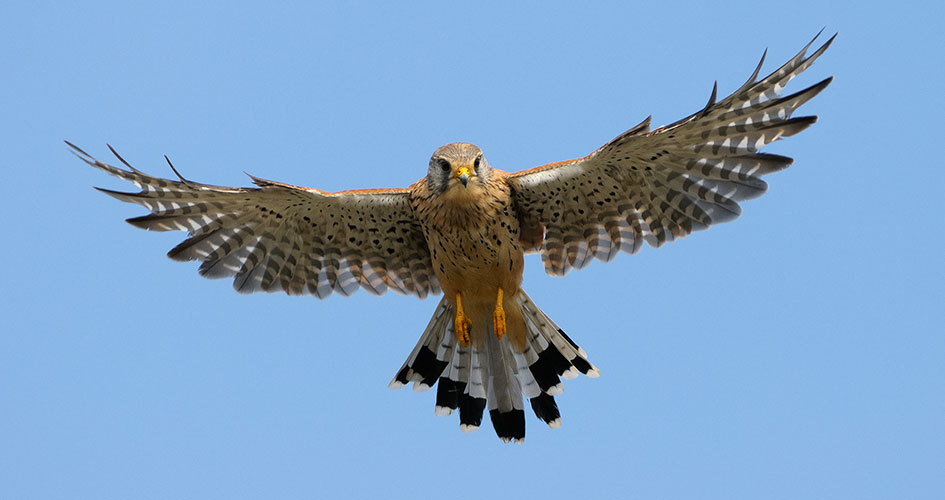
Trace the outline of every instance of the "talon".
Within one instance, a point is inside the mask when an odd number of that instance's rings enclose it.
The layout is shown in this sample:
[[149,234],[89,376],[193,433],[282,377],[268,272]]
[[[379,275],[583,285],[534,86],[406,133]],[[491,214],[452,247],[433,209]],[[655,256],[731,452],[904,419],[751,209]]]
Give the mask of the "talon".
[[500,340],[506,332],[506,318],[503,306],[503,291],[501,287],[498,289],[496,306],[494,310],[493,319],[493,328],[496,335]]
[[454,329],[456,337],[462,346],[466,347],[469,345],[470,341],[469,329],[472,323],[470,319],[465,314],[462,307],[461,295],[457,292],[456,297],[456,312],[454,320]]

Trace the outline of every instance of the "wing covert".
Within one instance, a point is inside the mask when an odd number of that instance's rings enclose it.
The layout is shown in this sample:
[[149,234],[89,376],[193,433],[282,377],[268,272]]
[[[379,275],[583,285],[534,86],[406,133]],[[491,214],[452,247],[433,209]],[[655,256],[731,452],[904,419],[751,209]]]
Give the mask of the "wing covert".
[[157,231],[180,230],[189,232],[188,238],[168,252],[168,256],[179,261],[201,260],[199,273],[208,278],[234,277],[234,289],[242,293],[284,291],[291,295],[309,294],[322,299],[334,292],[347,296],[362,287],[379,296],[388,289],[421,297],[440,292],[439,285],[432,270],[428,248],[420,227],[410,208],[405,189],[347,191],[332,193],[254,178],[255,188],[234,188],[201,184],[186,180],[174,171],[181,180],[176,181],[149,176],[131,166],[115,153],[128,170],[103,163],[67,142],[77,155],[87,163],[112,175],[134,183],[142,191],[131,193],[95,188],[120,200],[141,205],[152,213],[126,220],[136,227]]
[[813,40],[788,62],[768,76],[757,81],[764,57],[746,83],[722,101],[716,102],[716,87],[704,109],[672,124],[650,132],[650,117],[584,158],[555,163],[512,174],[509,181],[523,227],[544,227],[544,238],[539,249],[547,274],[564,275],[572,268],[581,269],[595,258],[607,262],[620,251],[635,254],[645,242],[655,247],[711,225],[732,220],[740,214],[738,202],[758,197],[768,188],[761,176],[784,169],[794,161],[788,157],[758,152],[764,145],[802,131],[817,120],[815,116],[791,117],[796,109],[819,93],[831,82],[832,77],[784,98],[780,93],[790,80],[808,68],[831,44],[836,34],[809,56],[804,57]]

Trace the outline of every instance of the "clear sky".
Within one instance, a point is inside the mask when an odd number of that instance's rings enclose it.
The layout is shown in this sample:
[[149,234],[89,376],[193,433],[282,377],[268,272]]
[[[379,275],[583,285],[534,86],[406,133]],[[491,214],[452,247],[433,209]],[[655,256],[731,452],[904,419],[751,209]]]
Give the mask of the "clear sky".
[[[5,7],[0,26],[0,129],[4,148],[2,332],[0,336],[0,498],[500,498],[939,499],[945,496],[945,354],[941,143],[943,11],[939,3],[749,2],[739,4],[648,2],[477,3],[477,8],[414,1],[374,5],[153,2],[141,7],[124,2],[23,2]],[[544,275],[537,255],[527,258],[524,288],[587,351],[604,376],[567,381],[559,401],[565,425],[553,431],[529,414],[526,444],[504,445],[487,425],[472,435],[460,433],[457,419],[433,416],[434,394],[386,388],[429,319],[436,302],[394,295],[314,298],[236,294],[228,281],[201,280],[194,264],[175,263],[163,256],[184,234],[143,232],[121,221],[145,212],[101,195],[90,186],[131,189],[71,157],[63,138],[104,159],[109,142],[139,169],[168,176],[163,153],[189,178],[213,184],[247,185],[243,173],[323,189],[405,186],[424,175],[430,153],[446,141],[474,141],[496,168],[512,171],[585,155],[652,113],[655,125],[670,123],[704,106],[715,79],[725,95],[746,79],[767,47],[769,72],[791,56],[822,28],[840,34],[832,48],[790,88],[796,90],[834,74],[836,81],[798,114],[819,114],[817,125],[766,150],[796,158],[792,168],[769,177],[769,194],[745,204],[742,218],[665,246],[554,279]]]

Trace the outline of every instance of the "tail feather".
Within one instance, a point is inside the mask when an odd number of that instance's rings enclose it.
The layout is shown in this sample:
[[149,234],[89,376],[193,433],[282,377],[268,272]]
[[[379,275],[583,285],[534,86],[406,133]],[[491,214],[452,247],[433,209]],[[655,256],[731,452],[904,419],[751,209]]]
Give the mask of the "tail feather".
[[547,424],[551,428],[558,428],[561,424],[560,413],[554,397],[548,394],[543,393],[529,400],[536,416]]
[[521,388],[523,396],[530,399],[539,396],[543,391],[537,382],[529,367],[526,356],[522,353],[512,351],[515,363],[512,368]]
[[488,376],[482,372],[487,369],[484,365],[484,361],[489,362],[483,359],[485,353],[481,350],[471,346],[470,350],[471,354],[470,358],[471,360],[467,384],[466,391],[471,397],[482,399],[487,399],[487,388]]
[[490,416],[494,429],[499,438],[504,442],[523,443],[525,436],[525,414],[523,409],[514,409],[507,412],[502,412],[496,409],[490,409]]
[[460,428],[463,432],[471,432],[477,430],[481,424],[482,415],[486,405],[486,399],[473,397],[466,393],[460,396],[459,404]]
[[460,399],[460,427],[463,432],[472,432],[480,426],[483,412],[487,404],[486,381],[483,376],[482,356],[479,350],[475,348],[470,348],[470,361],[468,369],[460,372],[461,382],[465,382],[465,390]]
[[[448,416],[459,407],[459,402],[465,393],[466,383],[462,380],[468,380],[468,368],[470,363],[470,353],[468,349],[459,345],[459,343],[443,340],[443,344],[450,343],[453,348],[450,355],[441,359],[450,359],[449,365],[440,378],[438,384],[435,412],[436,416]],[[452,325],[446,330],[444,339],[452,335]],[[461,375],[466,369],[467,375]]]
[[518,379],[514,374],[515,362],[513,352],[508,341],[503,342],[494,335],[491,324],[487,328],[485,353],[488,357],[488,400],[491,420],[494,428],[499,438],[506,442],[514,442],[523,441],[525,436],[525,430],[524,407],[522,399],[522,389]]
[[465,387],[464,383],[453,380],[445,376],[439,379],[437,387],[437,391],[435,407],[435,414],[438,416],[447,416],[457,409],[459,405],[460,398],[464,393]]
[[[575,370],[592,378],[596,378],[600,375],[599,371],[588,362],[586,352],[567,336],[564,331],[560,328],[521,291],[519,297],[529,331],[539,332],[543,339],[553,343],[557,350]],[[563,373],[558,373],[565,378],[573,378],[578,375],[569,368],[570,376]]]
[[410,382],[414,382],[414,390],[420,392],[429,390],[447,366],[449,358],[440,356],[440,345],[448,340],[452,344],[456,343],[448,339],[446,334],[452,332],[452,308],[444,298],[438,305],[420,340],[411,352],[407,360],[389,384],[391,389],[398,389]]
[[485,407],[489,408],[490,419],[498,436],[505,442],[524,442],[525,424],[523,396],[528,399],[535,415],[553,429],[561,426],[561,415],[554,397],[564,392],[561,378],[574,378],[580,373],[596,378],[600,373],[587,359],[587,354],[530,300],[525,293],[520,291],[517,298],[527,330],[524,349],[516,348],[508,335],[499,340],[488,324],[486,339],[482,345],[462,346],[457,342],[453,329],[454,310],[445,298],[441,300],[421,338],[390,384],[390,388],[400,388],[412,381],[415,390],[424,391],[437,384],[435,415],[446,416],[459,409],[461,431],[470,432],[480,427]]

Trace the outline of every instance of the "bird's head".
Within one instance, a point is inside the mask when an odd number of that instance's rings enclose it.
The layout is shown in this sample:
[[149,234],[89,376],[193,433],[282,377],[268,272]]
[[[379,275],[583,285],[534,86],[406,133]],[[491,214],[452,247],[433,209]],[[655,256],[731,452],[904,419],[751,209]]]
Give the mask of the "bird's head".
[[439,147],[433,154],[429,164],[427,179],[431,191],[441,194],[450,193],[471,195],[477,193],[485,188],[491,174],[491,168],[486,161],[480,148],[472,144],[466,143],[452,143]]

